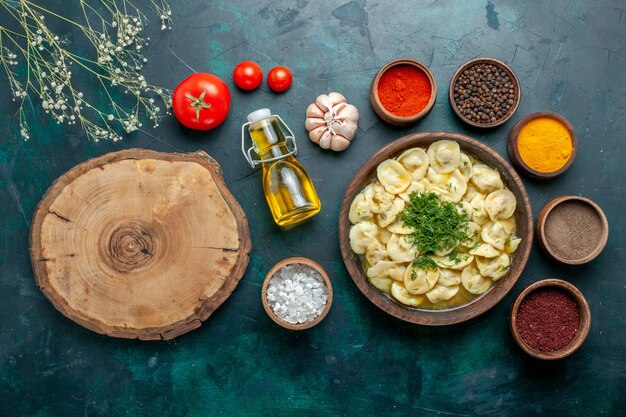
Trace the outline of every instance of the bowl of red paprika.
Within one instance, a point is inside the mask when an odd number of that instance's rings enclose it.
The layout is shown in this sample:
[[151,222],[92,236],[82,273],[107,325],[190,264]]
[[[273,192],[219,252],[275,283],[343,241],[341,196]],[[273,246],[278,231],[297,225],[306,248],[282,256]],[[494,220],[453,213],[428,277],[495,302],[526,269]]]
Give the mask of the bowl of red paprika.
[[589,333],[591,322],[591,316],[588,303],[583,295],[574,285],[559,279],[550,278],[538,281],[525,288],[517,297],[512,306],[510,316],[510,327],[513,337],[522,350],[534,358],[544,360],[555,360],[562,359],[572,354],[583,344]]
[[373,79],[370,90],[370,101],[377,115],[386,122],[398,126],[409,126],[416,123],[425,117],[432,109],[436,101],[437,89],[435,78],[427,66],[413,59],[401,58],[392,61],[383,66]]

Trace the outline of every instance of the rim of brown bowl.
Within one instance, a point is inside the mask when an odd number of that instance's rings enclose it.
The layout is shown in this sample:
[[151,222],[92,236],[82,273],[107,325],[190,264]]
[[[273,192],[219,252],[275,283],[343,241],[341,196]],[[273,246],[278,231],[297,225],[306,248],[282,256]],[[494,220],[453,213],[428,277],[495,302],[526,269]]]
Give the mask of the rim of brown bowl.
[[[577,155],[578,145],[576,135],[573,127],[569,121],[561,115],[555,112],[543,110],[526,115],[517,122],[512,129],[508,137],[508,144],[507,148],[509,156],[515,166],[528,176],[535,179],[546,179],[553,178],[565,172],[572,164]],[[530,121],[540,117],[547,117],[555,119],[562,123],[566,127],[570,134],[572,141],[572,153],[565,165],[558,170],[551,172],[543,172],[535,170],[525,163],[519,152],[518,143],[519,134],[523,126]]]
[[[283,260],[274,265],[268,272],[264,280],[261,291],[262,304],[266,313],[275,323],[284,328],[290,330],[304,330],[313,327],[321,322],[325,318],[329,311],[333,300],[333,293],[331,280],[323,267],[316,262],[308,258],[302,257],[291,257]],[[319,316],[309,322],[298,324],[294,324],[288,323],[278,317],[272,310],[267,300],[267,289],[271,279],[279,269],[292,264],[304,264],[316,270],[321,275],[328,290],[328,299],[325,307]]]
[[[589,333],[591,324],[591,315],[588,303],[582,293],[572,284],[563,280],[554,278],[548,278],[536,282],[528,286],[517,296],[511,308],[509,325],[512,335],[518,346],[532,357],[543,360],[557,360],[569,356],[582,346]],[[566,292],[573,297],[577,304],[580,316],[580,326],[574,337],[570,343],[564,347],[558,350],[550,352],[544,352],[533,348],[527,344],[521,337],[517,329],[516,324],[517,313],[522,302],[531,292],[537,289],[546,287],[556,287]]]
[[[432,109],[436,101],[437,93],[437,85],[434,75],[428,67],[415,59],[405,58],[399,58],[389,62],[380,69],[372,81],[370,89],[370,101],[374,110],[378,116],[386,122],[398,126],[409,126],[416,123],[425,117]],[[426,74],[431,84],[431,96],[429,101],[426,106],[418,113],[414,115],[404,117],[396,115],[387,110],[382,104],[378,96],[378,86],[380,79],[384,73],[392,67],[399,65],[411,65],[416,67]]]
[[[383,147],[368,159],[355,174],[345,192],[339,215],[339,239],[343,260],[350,276],[361,292],[376,306],[387,313],[402,320],[420,325],[440,326],[464,322],[488,311],[501,301],[511,290],[519,278],[528,260],[532,246],[534,229],[531,204],[528,194],[520,177],[506,159],[485,144],[462,134],[441,131],[416,133],[402,137]],[[402,305],[373,286],[364,273],[359,257],[351,251],[349,240],[350,223],[348,217],[351,202],[371,178],[378,164],[384,160],[397,155],[409,148],[419,146],[425,147],[440,139],[447,139],[457,141],[463,151],[475,156],[490,166],[498,169],[508,187],[516,196],[518,208],[516,218],[519,236],[523,239],[517,250],[512,256],[512,268],[490,290],[468,303],[458,307],[442,310],[434,310],[415,308]]]
[[[608,241],[609,227],[607,218],[600,206],[593,201],[587,198],[579,196],[560,196],[547,203],[539,214],[537,219],[536,226],[537,240],[541,249],[551,258],[559,262],[569,265],[579,265],[587,263],[598,257],[605,247]],[[579,201],[589,204],[596,212],[600,218],[602,225],[602,233],[598,244],[593,251],[584,257],[579,259],[566,259],[558,255],[550,246],[545,235],[545,225],[551,211],[559,204],[572,200]]]
[[[457,117],[467,124],[479,128],[491,128],[499,126],[503,124],[510,119],[517,110],[520,103],[522,94],[520,82],[514,71],[504,62],[495,58],[485,57],[480,57],[468,61],[463,64],[456,70],[451,79],[449,87],[449,94],[448,94],[450,106]],[[463,115],[461,113],[454,99],[454,85],[461,73],[463,71],[470,66],[479,63],[487,63],[495,65],[508,72],[514,83],[515,90],[517,91],[516,100],[513,107],[505,117],[494,122],[484,123],[478,123],[468,119]]]

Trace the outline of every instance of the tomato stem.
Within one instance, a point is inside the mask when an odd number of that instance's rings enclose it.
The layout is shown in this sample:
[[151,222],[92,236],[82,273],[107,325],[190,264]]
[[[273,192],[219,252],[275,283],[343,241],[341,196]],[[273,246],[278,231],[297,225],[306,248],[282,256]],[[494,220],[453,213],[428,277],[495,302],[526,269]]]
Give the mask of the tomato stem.
[[204,102],[204,97],[207,92],[205,88],[199,97],[195,97],[190,94],[185,94],[185,97],[191,100],[191,105],[194,109],[196,114],[196,120],[199,124],[200,120],[200,113],[201,109],[210,109],[212,104]]

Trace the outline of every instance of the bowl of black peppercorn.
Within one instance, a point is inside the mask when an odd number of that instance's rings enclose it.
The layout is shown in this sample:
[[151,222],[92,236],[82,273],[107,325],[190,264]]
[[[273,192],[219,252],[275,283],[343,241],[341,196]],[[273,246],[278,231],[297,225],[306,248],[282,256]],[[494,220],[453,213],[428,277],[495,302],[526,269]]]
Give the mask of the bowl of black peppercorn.
[[493,128],[506,122],[517,110],[521,97],[521,89],[519,81],[512,69],[503,62],[494,58],[481,57],[468,61],[458,68],[451,80],[449,90],[449,102],[454,112],[463,122],[478,128]]

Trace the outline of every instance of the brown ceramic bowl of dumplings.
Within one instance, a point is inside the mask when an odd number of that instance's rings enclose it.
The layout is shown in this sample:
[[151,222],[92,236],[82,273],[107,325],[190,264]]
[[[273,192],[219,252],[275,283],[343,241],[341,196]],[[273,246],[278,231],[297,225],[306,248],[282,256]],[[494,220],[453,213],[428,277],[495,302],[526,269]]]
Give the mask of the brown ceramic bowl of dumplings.
[[[424,132],[406,136],[396,140],[381,149],[369,158],[357,172],[346,189],[339,214],[339,233],[340,247],[345,266],[355,284],[364,295],[380,309],[393,316],[405,321],[422,325],[439,326],[463,322],[485,313],[501,301],[511,290],[519,278],[528,260],[533,240],[533,221],[531,204],[526,190],[519,176],[514,169],[501,155],[485,144],[462,134],[443,132]],[[434,142],[445,139],[456,141],[463,152],[497,170],[506,186],[515,196],[517,203],[515,214],[517,236],[523,239],[517,249],[511,256],[511,263],[509,271],[484,293],[466,304],[447,309],[428,309],[403,305],[384,292],[374,287],[366,275],[360,257],[351,250],[349,234],[351,225],[349,218],[350,207],[354,198],[375,175],[377,167],[382,161],[397,156],[407,149],[418,147],[426,148]]]

